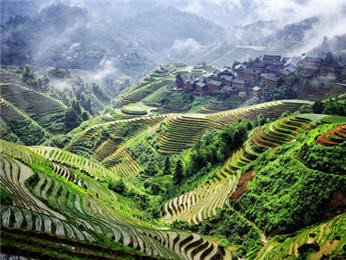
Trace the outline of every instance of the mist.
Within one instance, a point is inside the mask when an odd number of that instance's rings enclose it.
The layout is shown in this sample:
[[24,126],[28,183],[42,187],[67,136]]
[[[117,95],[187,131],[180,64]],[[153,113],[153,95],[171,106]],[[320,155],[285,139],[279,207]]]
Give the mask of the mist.
[[[30,17],[31,26],[26,23],[2,32],[6,39],[2,40],[2,62],[20,65],[33,62],[42,66],[55,66],[71,69],[79,69],[93,71],[97,80],[102,75],[123,74],[134,78],[159,64],[175,61],[182,61],[188,63],[200,62],[202,56],[209,62],[229,60],[228,64],[236,58],[242,61],[242,56],[237,55],[221,58],[224,52],[232,49],[239,45],[258,46],[272,52],[288,55],[298,55],[309,51],[320,45],[325,37],[331,37],[346,34],[346,1],[294,0],[279,1],[275,0],[216,0],[210,1],[196,0],[192,1],[180,0],[169,2],[162,0],[152,0],[148,1],[132,0],[113,1],[109,0],[67,0],[49,1],[37,0],[10,1],[2,0],[2,23],[11,16],[20,15]],[[28,48],[20,51],[20,59],[7,61],[3,57],[11,47],[6,43],[14,35],[25,34],[32,33],[22,39]],[[252,51],[243,54],[243,60],[260,54],[260,53]],[[313,17],[317,20],[305,27],[303,21]],[[53,9],[48,13],[49,8],[59,4],[69,8]],[[49,23],[50,19],[63,22],[61,24]],[[42,27],[34,28],[39,22],[43,23]],[[291,32],[292,24],[298,32]],[[292,42],[286,41],[293,37]],[[16,33],[11,35],[12,30]]]

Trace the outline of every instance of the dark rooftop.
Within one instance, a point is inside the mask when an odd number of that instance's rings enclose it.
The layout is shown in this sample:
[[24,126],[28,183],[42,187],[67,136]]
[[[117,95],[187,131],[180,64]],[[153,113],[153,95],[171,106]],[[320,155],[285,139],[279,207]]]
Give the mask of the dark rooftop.
[[219,86],[223,84],[220,82],[215,80],[209,79],[207,83],[212,85]]
[[242,73],[254,75],[257,75],[256,71],[253,71],[255,70],[248,68],[244,68],[246,69],[239,70],[238,73]]
[[232,70],[230,68],[226,67],[222,69],[221,73],[224,74],[232,74]]
[[227,81],[232,81],[233,77],[228,75],[223,75],[219,78],[226,80]]
[[262,73],[261,76],[262,78],[273,81],[279,81],[280,79],[280,77],[272,73]]
[[256,62],[252,64],[251,67],[258,67],[262,68],[266,65],[262,62]]
[[239,79],[240,78],[236,78],[232,80],[232,83],[242,84],[246,84],[249,82],[247,80]]
[[263,58],[263,60],[273,60],[280,61],[281,60],[281,56],[279,55],[264,55]]

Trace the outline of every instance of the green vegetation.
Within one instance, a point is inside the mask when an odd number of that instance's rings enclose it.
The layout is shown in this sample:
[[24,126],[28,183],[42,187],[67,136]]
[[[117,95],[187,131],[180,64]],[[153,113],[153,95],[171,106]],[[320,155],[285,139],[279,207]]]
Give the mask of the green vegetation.
[[[159,116],[141,116],[136,118],[117,120],[111,115],[105,115],[86,121],[65,136],[56,136],[51,142],[60,144],[61,148],[46,146],[22,146],[4,141],[0,142],[2,172],[1,177],[1,224],[5,232],[4,242],[6,250],[13,250],[13,240],[19,239],[20,254],[25,255],[32,251],[37,257],[45,256],[66,258],[71,253],[70,246],[79,248],[83,251],[75,254],[76,258],[95,256],[107,258],[111,255],[124,259],[150,257],[200,259],[229,259],[233,256],[254,259],[260,256],[285,255],[305,256],[310,254],[309,246],[291,239],[304,234],[322,222],[329,223],[333,217],[339,217],[345,206],[344,201],[346,184],[343,157],[345,146],[345,125],[342,117],[328,116],[317,114],[291,114],[303,104],[311,103],[298,100],[271,102],[217,113],[203,114],[170,114]],[[336,256],[342,254],[344,241],[338,229],[322,233],[336,238],[332,249],[318,239],[321,251],[314,245],[314,253],[326,252]],[[82,109],[76,100],[70,104],[77,117],[82,116]],[[300,245],[293,250],[288,248],[293,242]],[[129,103],[130,108],[137,104]],[[40,249],[46,243],[46,249]]]
[[[333,174],[329,174],[308,168],[300,161],[298,156],[300,147],[304,147],[304,140],[309,140],[318,133],[315,129],[304,136],[302,136],[298,139],[299,143],[289,143],[281,146],[275,149],[275,153],[268,151],[262,154],[256,161],[245,168],[244,173],[250,169],[254,169],[256,176],[249,187],[249,189],[235,204],[235,208],[244,213],[246,217],[252,220],[267,234],[289,233],[303,227],[317,222],[341,207],[343,205],[336,205],[335,209],[330,208],[329,202],[337,191],[345,194],[346,181],[344,177]],[[333,161],[337,167],[343,167],[340,161]],[[324,155],[315,161],[323,159]],[[317,158],[318,154],[313,154]]]
[[[0,73],[0,234],[1,258],[74,259],[182,259],[190,260],[267,259],[344,259],[346,255],[346,102],[345,87],[346,71],[343,58],[323,50],[325,46],[340,50],[344,36],[331,41],[325,39],[322,47],[312,51],[326,53],[322,60],[302,56],[289,58],[266,55],[266,47],[245,45],[232,46],[219,41],[222,29],[196,16],[171,8],[157,8],[125,17],[126,23],[108,24],[91,17],[85,8],[54,4],[29,17],[15,15],[1,25],[1,51],[2,63]],[[270,50],[289,49],[303,41],[304,30],[310,30],[319,19],[314,18],[284,27],[280,32],[273,22],[260,22],[237,28],[260,33],[257,42],[271,46]],[[176,63],[153,67],[156,58],[175,60],[178,56],[183,60],[213,60],[213,64],[226,64],[226,59],[234,60],[232,67],[217,68],[203,62],[194,66]],[[261,52],[264,57],[240,63],[235,58]],[[5,16],[19,10],[10,3],[6,3]],[[274,32],[263,43],[261,34],[266,33],[265,27]],[[162,39],[153,39],[150,27],[154,27]],[[23,15],[37,5],[24,4]],[[119,33],[108,33],[115,25]],[[135,0],[138,12],[143,5]],[[44,41],[46,34],[55,41]],[[142,72],[152,69],[141,78]],[[191,39],[185,38],[192,31]]]
[[202,223],[198,228],[198,231],[205,235],[212,236],[219,236],[229,245],[236,245],[236,254],[239,258],[245,256],[249,258],[254,258],[256,253],[263,245],[258,230],[248,223],[247,220],[242,217],[232,209],[221,209],[215,218],[211,220],[206,223]]
[[[312,132],[314,135],[309,136],[308,142],[305,142],[299,151],[299,156],[302,161],[307,167],[328,173],[333,174],[338,174],[345,175],[346,171],[346,165],[344,164],[346,144],[346,134],[345,129],[343,132],[341,127],[335,127],[335,123],[331,125],[321,126],[316,129]],[[329,136],[323,137],[323,133],[328,133],[330,132]],[[317,137],[317,142],[314,140],[312,140],[312,136]],[[321,136],[316,136],[319,132]],[[324,145],[328,145],[327,149]],[[329,139],[333,141],[327,140]]]
[[345,214],[342,214],[330,220],[315,226],[301,230],[293,235],[275,237],[269,241],[263,249],[259,252],[258,257],[260,259],[268,259],[303,258],[307,259],[312,258],[321,258],[326,257],[333,258],[342,258],[345,253],[345,245],[346,241],[345,232],[345,224],[346,218]]
[[[100,182],[87,176],[80,176],[86,184],[79,187],[66,179],[62,179],[53,173],[49,162],[38,164],[29,164],[35,173],[30,168],[19,162],[6,156],[2,157],[6,179],[6,184],[22,175],[28,180],[23,183],[22,181],[16,184],[21,189],[20,193],[16,192],[16,204],[23,202],[26,209],[15,207],[2,207],[2,225],[8,228],[24,228],[35,232],[39,231],[58,236],[63,236],[68,239],[87,240],[96,243],[100,243],[104,246],[111,247],[120,243],[154,256],[181,258],[177,255],[186,254],[193,255],[199,253],[213,256],[223,254],[217,245],[199,236],[181,232],[161,231],[152,225],[147,224],[141,220],[143,213],[136,212],[137,206],[132,202],[109,190]],[[185,252],[173,245],[166,247],[168,238],[170,240],[177,236],[177,243],[182,245],[189,241],[191,250]],[[11,153],[16,152],[17,146],[12,144],[4,152]],[[199,244],[205,243],[210,250],[197,249]],[[34,247],[41,242],[34,240],[32,248],[35,252]],[[14,187],[6,185],[6,190],[10,189],[12,194]],[[138,203],[142,201],[144,197],[135,196],[134,199],[138,198]],[[41,157],[33,155],[43,162],[46,161]],[[34,227],[31,223],[39,223],[43,223]],[[196,244],[193,242],[196,238],[200,242]],[[71,159],[77,163],[80,159]],[[25,152],[26,148],[17,151]],[[113,189],[116,185],[108,185]],[[52,254],[59,249],[54,248]],[[35,211],[29,209],[35,207]],[[178,241],[186,241],[181,243]]]
[[314,113],[320,113],[334,115],[346,116],[346,95],[339,97],[332,97],[325,101],[317,101],[312,105],[312,109]]
[[11,196],[4,188],[0,186],[0,201],[2,205],[12,205],[12,201]]

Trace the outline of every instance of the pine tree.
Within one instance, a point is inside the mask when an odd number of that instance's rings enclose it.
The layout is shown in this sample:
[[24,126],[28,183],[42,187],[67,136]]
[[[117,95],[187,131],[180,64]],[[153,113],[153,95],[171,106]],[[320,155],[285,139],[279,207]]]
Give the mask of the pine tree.
[[167,155],[164,162],[164,166],[163,173],[165,175],[167,175],[171,173],[171,168],[170,161],[168,156]]
[[181,182],[183,178],[183,166],[181,160],[178,160],[175,168],[174,175],[174,182],[176,185],[181,183]]
[[183,81],[182,77],[180,73],[177,73],[176,75],[176,79],[175,81],[177,88],[182,88],[183,86]]

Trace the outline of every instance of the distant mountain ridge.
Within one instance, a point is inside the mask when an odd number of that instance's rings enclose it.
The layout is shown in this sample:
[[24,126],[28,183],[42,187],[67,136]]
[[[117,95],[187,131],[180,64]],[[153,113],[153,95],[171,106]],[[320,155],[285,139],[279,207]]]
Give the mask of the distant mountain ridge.
[[[28,64],[33,65],[34,69],[48,66],[91,71],[104,69],[115,72],[111,75],[114,79],[118,77],[118,72],[136,80],[158,65],[167,63],[180,61],[191,65],[202,62],[220,66],[230,64],[234,61],[243,61],[270,53],[290,56],[304,52],[309,44],[309,36],[321,23],[318,17],[313,17],[294,23],[283,25],[274,20],[270,21],[261,20],[240,26],[235,24],[226,29],[212,21],[211,17],[206,16],[202,17],[173,7],[162,5],[155,5],[145,8],[141,12],[139,7],[128,7],[134,11],[117,18],[108,19],[109,14],[97,19],[92,9],[60,4],[49,6],[30,16],[19,16],[13,17],[1,25],[1,63],[7,65],[21,65]],[[13,3],[12,8],[6,7],[12,15],[18,11]],[[24,12],[18,14],[28,14],[29,10]],[[30,11],[34,6],[27,6]]]
[[187,12],[183,12],[173,7],[163,8],[159,6],[148,11],[124,20],[122,23],[122,30],[128,37],[132,37],[154,51],[162,50],[171,47],[175,40],[182,40],[192,38],[202,45],[214,43],[224,37],[224,29],[220,26],[214,24],[210,21],[196,15]]

